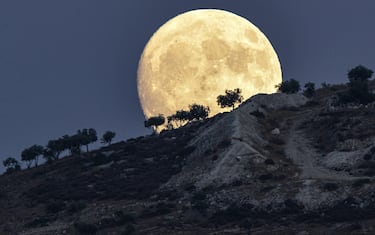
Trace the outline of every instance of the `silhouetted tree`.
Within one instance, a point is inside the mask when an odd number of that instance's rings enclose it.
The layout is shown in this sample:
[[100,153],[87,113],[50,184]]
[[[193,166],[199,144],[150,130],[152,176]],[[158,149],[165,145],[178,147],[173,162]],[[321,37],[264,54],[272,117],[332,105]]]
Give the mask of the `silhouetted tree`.
[[97,141],[98,140],[97,135],[97,133],[95,129],[91,128],[90,129],[86,129],[78,130],[77,133],[76,141],[79,141],[80,143],[80,145],[82,145],[86,146],[86,152],[90,152],[89,151],[88,145]]
[[159,116],[155,116],[151,117],[145,121],[144,122],[144,126],[147,128],[154,127],[154,131],[156,132],[157,127],[163,125],[165,123],[165,119],[163,115],[161,114],[157,115]]
[[6,169],[6,173],[11,173],[17,171],[19,171],[21,168],[19,162],[14,158],[10,157],[6,159],[3,162],[3,164]]
[[168,123],[174,122],[175,124],[175,126],[179,127],[183,125],[187,122],[189,121],[189,111],[181,110],[177,111],[176,112],[176,113],[172,115],[167,117]]
[[348,74],[348,78],[351,83],[357,81],[367,82],[369,78],[371,78],[373,74],[373,71],[361,65],[359,65],[349,71]]
[[74,154],[80,154],[81,152],[81,146],[83,145],[84,141],[81,135],[77,134],[71,136],[67,135],[62,136],[62,140],[64,144],[64,148],[67,150],[69,150],[71,155]]
[[364,104],[366,104],[370,102],[374,99],[373,95],[369,93],[368,86],[368,79],[372,77],[373,73],[373,71],[361,65],[359,65],[352,69],[348,72],[349,85],[350,89],[350,96],[354,99],[351,101],[358,102]]
[[225,90],[225,95],[219,95],[217,98],[217,100],[218,106],[219,104],[221,108],[231,107],[233,111],[236,103],[241,103],[243,99],[243,97],[241,94],[241,89],[237,88],[233,90]]
[[116,135],[116,133],[111,131],[106,131],[103,135],[101,139],[101,143],[105,144],[110,145],[112,141]]
[[303,92],[304,96],[308,97],[312,97],[315,93],[315,84],[311,82],[309,82],[305,84],[304,87],[305,88]]
[[203,120],[207,118],[210,111],[209,107],[208,106],[206,107],[202,105],[194,104],[193,104],[189,106],[189,121],[199,120]]
[[281,83],[275,86],[278,90],[280,92],[290,94],[296,93],[300,91],[300,85],[298,81],[294,79],[289,79],[291,80],[284,81]]
[[59,159],[60,154],[65,150],[66,150],[66,145],[65,147],[63,138],[58,138],[60,139],[52,140],[48,141],[48,143],[44,151],[43,156],[47,161],[51,161]]
[[45,159],[47,163],[51,163],[56,160],[58,159],[55,155],[54,151],[50,150],[52,149],[45,148],[42,155],[44,159]]
[[44,149],[43,146],[38,145],[34,145],[29,148],[24,149],[21,154],[21,157],[22,161],[26,161],[27,165],[27,166],[29,169],[33,161],[35,162],[35,167],[39,166],[38,165],[39,156],[43,154],[44,153]]

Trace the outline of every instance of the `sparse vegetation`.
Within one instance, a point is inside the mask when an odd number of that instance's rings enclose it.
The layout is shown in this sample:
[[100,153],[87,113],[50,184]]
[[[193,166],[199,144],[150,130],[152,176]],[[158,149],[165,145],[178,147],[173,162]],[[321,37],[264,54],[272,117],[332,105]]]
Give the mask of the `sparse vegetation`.
[[349,86],[349,92],[341,93],[339,95],[339,99],[340,103],[352,103],[367,104],[375,100],[375,96],[369,92],[368,85],[368,79],[372,78],[373,72],[373,71],[361,65],[359,65],[352,69],[348,72]]
[[298,81],[294,79],[290,79],[290,80],[283,81],[283,82],[275,86],[278,90],[278,91],[283,93],[290,94],[296,93],[300,91],[300,85]]
[[74,201],[69,204],[68,203],[67,210],[68,212],[72,214],[73,214],[82,210],[85,208],[86,208],[86,204],[84,202],[78,201],[79,202]]
[[322,84],[321,82],[321,87],[324,88],[330,88],[331,86],[331,85],[325,82],[323,82]]
[[265,160],[265,164],[268,165],[275,165],[275,162],[271,159],[269,158]]
[[243,97],[241,94],[241,89],[237,88],[233,90],[225,90],[225,95],[220,95],[217,97],[217,101],[218,105],[222,108],[231,107],[233,111],[236,103],[240,103],[243,101]]
[[29,169],[34,161],[35,167],[38,166],[38,162],[39,156],[43,155],[44,151],[44,150],[43,146],[38,145],[34,145],[30,147],[23,150],[21,154],[22,161],[25,161],[27,164],[27,166]]
[[226,148],[230,146],[232,142],[231,143],[231,139],[227,138],[223,139],[218,145],[218,148]]
[[194,120],[198,121],[199,120],[203,120],[207,118],[209,114],[210,110],[208,106],[206,107],[202,105],[197,104],[193,104],[189,106],[189,121],[194,121]]
[[134,225],[130,224],[126,225],[126,226],[124,230],[121,234],[122,235],[130,235],[134,233],[135,232],[135,228]]
[[[243,129],[240,135],[217,131],[211,132],[214,123],[219,128],[227,126],[232,119],[219,119],[227,114],[221,114],[208,121],[197,122],[175,130],[122,141],[82,155],[69,157],[57,161],[66,150],[78,154],[86,143],[77,137],[88,136],[88,129],[79,130],[76,134],[49,141],[43,152],[43,157],[54,164],[11,175],[6,175],[1,180],[0,202],[5,205],[4,217],[14,212],[15,221],[23,221],[16,225],[10,224],[5,233],[5,225],[0,225],[0,230],[5,234],[16,234],[14,227],[19,225],[23,231],[41,227],[60,225],[69,234],[117,233],[122,234],[167,232],[173,234],[182,231],[191,232],[199,226],[199,232],[219,233],[228,228],[235,233],[242,233],[268,230],[275,226],[283,233],[290,224],[297,225],[307,231],[313,226],[316,232],[321,221],[328,222],[327,226],[338,228],[329,222],[341,221],[340,228],[360,229],[355,223],[365,218],[375,218],[371,192],[373,184],[372,177],[356,180],[362,175],[375,176],[375,148],[372,141],[373,127],[368,123],[373,122],[373,106],[353,110],[349,108],[321,109],[327,102],[326,95],[332,96],[335,91],[319,89],[316,93],[313,105],[276,109],[263,107],[250,114],[259,118],[250,117],[246,106],[243,110],[248,113],[240,116],[256,123],[256,128]],[[308,186],[320,208],[305,211],[310,201],[296,199],[295,193],[301,192],[301,172],[298,165],[293,164],[284,145],[293,140],[296,148],[301,147],[301,153],[308,152],[308,145],[316,149],[322,158],[319,167],[325,168],[325,172],[335,174],[335,178],[312,176]],[[328,154],[335,149],[353,151],[351,146],[360,149],[350,164],[341,165],[335,161],[335,155]],[[192,118],[189,111],[180,110],[168,118],[168,122],[180,127],[186,123],[207,118],[208,114],[202,118]],[[310,143],[289,138],[293,131],[306,135]],[[319,203],[319,191],[330,196],[330,203]],[[353,197],[336,204],[342,197],[342,191]],[[243,151],[238,147],[247,144],[255,150]],[[277,127],[281,131],[281,135],[271,135],[270,131]],[[114,136],[109,139],[101,138],[102,143],[110,145]],[[3,166],[11,168],[17,163],[13,160]],[[322,149],[326,141],[332,144],[332,148]],[[230,152],[225,151],[232,143],[236,145]],[[328,157],[332,158],[329,169],[325,161]],[[350,90],[344,86],[337,89],[341,91]],[[340,175],[353,180],[340,180]],[[30,213],[21,213],[26,208]],[[356,146],[357,140],[364,141]],[[15,201],[22,199],[22,205]],[[207,139],[197,142],[202,137]],[[23,183],[24,179],[28,180],[27,184]],[[363,230],[368,228],[363,224]]]
[[79,234],[86,235],[92,235],[97,233],[98,229],[96,225],[82,222],[76,222],[75,224],[74,222],[74,227],[77,231]]
[[76,136],[78,136],[77,138],[77,142],[78,142],[80,146],[86,146],[86,152],[90,152],[89,151],[88,145],[97,141],[98,140],[97,135],[97,133],[95,129],[91,128],[90,129],[86,129],[78,130]]
[[48,143],[44,151],[43,156],[47,161],[51,161],[59,159],[60,154],[65,150],[66,150],[66,147],[63,139],[61,138],[60,138],[56,140],[52,140],[48,141]]
[[323,189],[326,191],[334,191],[338,189],[339,187],[340,186],[336,183],[326,183],[323,185]]
[[354,181],[353,183],[353,187],[361,187],[366,184],[369,184],[371,182],[370,179],[363,178],[365,179],[359,179]]
[[258,110],[254,111],[249,114],[252,115],[258,118],[265,118],[265,114],[262,112]]
[[66,206],[64,202],[62,201],[51,201],[47,203],[45,207],[45,211],[48,213],[57,213],[63,210],[64,208],[65,210],[65,206]]
[[304,85],[304,90],[303,92],[304,96],[308,97],[309,98],[315,95],[315,84],[311,82],[309,82]]
[[6,169],[6,173],[13,173],[13,172],[21,170],[21,167],[19,163],[15,158],[10,157],[6,159],[3,162],[3,164]]
[[46,217],[38,217],[29,222],[25,224],[25,227],[28,228],[33,228],[44,227],[48,226],[48,223],[51,222],[51,219]]
[[161,114],[160,114],[157,116],[151,117],[144,122],[144,126],[147,128],[153,127],[156,132],[156,130],[157,128],[165,123],[165,117]]
[[180,127],[189,122],[201,120],[203,120],[207,118],[209,114],[210,110],[208,106],[206,107],[202,105],[196,104],[191,104],[193,105],[189,105],[189,111],[183,110],[176,111],[176,113],[172,115],[167,117],[168,123],[168,124],[173,126]]
[[177,110],[175,114],[172,115],[167,117],[168,121],[168,123],[175,123],[173,124],[177,127],[180,127],[187,123],[190,120],[189,115],[190,115],[189,111],[181,110]]
[[116,133],[111,131],[106,131],[103,135],[101,139],[101,143],[109,145],[113,142],[112,141],[116,135]]

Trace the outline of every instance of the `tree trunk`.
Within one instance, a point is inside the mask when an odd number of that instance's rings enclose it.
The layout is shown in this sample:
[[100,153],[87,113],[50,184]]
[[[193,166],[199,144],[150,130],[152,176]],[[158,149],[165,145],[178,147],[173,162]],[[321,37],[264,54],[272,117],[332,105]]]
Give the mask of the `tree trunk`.
[[86,146],[86,152],[88,153],[89,152],[89,148],[87,144]]

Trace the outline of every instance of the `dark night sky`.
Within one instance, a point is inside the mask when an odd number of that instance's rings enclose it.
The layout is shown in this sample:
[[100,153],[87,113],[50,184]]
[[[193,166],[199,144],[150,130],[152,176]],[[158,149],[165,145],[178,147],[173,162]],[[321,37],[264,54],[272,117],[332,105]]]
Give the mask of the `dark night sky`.
[[248,19],[262,30],[270,40],[278,54],[282,65],[284,79],[295,78],[303,83],[310,81],[320,84],[324,81],[331,83],[345,83],[347,70],[359,64],[375,69],[375,53],[373,45],[375,38],[374,24],[375,20],[375,1],[371,0],[323,0],[307,1],[291,0],[215,1],[208,0],[170,1],[162,0],[113,0],[109,1],[91,0],[66,0],[62,1],[40,0],[1,0],[0,8],[0,159],[12,156],[19,159],[21,150],[33,144],[45,145],[48,140],[67,134],[73,134],[77,129],[95,127],[101,135],[105,130],[112,130],[118,133],[117,141],[146,134],[151,132],[143,127],[143,116],[138,99],[136,84],[137,65],[144,46],[157,28],[176,15],[192,9],[205,8],[215,8],[229,10]]

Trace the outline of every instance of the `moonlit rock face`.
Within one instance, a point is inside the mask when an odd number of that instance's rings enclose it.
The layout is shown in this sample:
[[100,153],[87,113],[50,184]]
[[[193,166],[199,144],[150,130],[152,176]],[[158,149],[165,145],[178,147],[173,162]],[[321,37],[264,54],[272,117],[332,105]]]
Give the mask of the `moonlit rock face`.
[[178,110],[187,109],[189,105],[195,103],[209,106],[211,111],[210,116],[222,111],[216,101],[217,96],[224,93],[226,89],[240,88],[245,99],[259,93],[275,93],[275,85],[280,83],[282,79],[279,60],[272,46],[263,33],[247,20],[234,14],[220,10],[195,10],[180,15],[165,23],[152,37],[145,48],[139,63],[138,74],[138,91],[142,107],[146,118],[160,114],[167,116],[173,114]]

